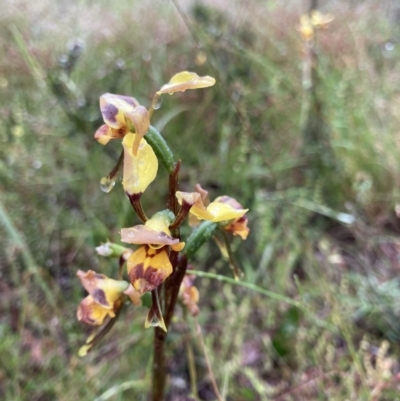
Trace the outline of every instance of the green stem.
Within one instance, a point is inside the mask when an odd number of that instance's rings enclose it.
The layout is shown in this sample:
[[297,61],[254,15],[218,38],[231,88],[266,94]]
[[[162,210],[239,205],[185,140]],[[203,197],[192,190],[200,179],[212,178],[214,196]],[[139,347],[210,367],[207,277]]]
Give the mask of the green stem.
[[208,221],[203,221],[192,233],[187,240],[183,253],[187,255],[188,260],[192,259],[200,247],[206,242],[212,238],[218,226],[217,223],[212,222]]
[[202,349],[208,372],[211,383],[218,401],[224,401],[219,391],[218,386],[216,382],[215,376],[212,369],[210,359],[209,359],[207,350],[202,333],[201,327],[199,323],[195,320],[196,325],[196,329],[198,336],[199,341]]
[[145,136],[146,140],[152,148],[158,159],[164,166],[169,174],[173,173],[175,166],[174,157],[172,152],[167,143],[157,129],[152,126],[151,125],[148,131]]
[[148,383],[144,380],[130,380],[113,386],[107,390],[94,400],[95,401],[106,401],[119,395],[123,392],[129,389],[134,389],[137,391],[141,390],[139,391],[143,392],[148,387]]
[[314,320],[317,325],[326,329],[333,333],[338,334],[338,330],[336,326],[334,326],[327,322],[321,319],[316,316],[310,311],[300,302],[292,299],[283,295],[261,288],[254,284],[242,281],[238,281],[232,278],[212,273],[193,270],[190,270],[189,274],[192,274],[201,277],[209,278],[229,283],[235,285],[241,286],[249,289],[255,292],[259,293],[277,301],[281,301],[294,306],[300,309],[313,320]]
[[225,245],[227,250],[228,256],[229,261],[231,269],[232,269],[235,280],[240,280],[243,276],[243,274],[241,270],[237,265],[233,255],[228,237],[225,231],[221,230]]
[[114,180],[114,178],[119,171],[122,165],[122,164],[124,157],[124,150],[122,150],[116,165],[114,167],[111,171],[107,176],[110,180]]

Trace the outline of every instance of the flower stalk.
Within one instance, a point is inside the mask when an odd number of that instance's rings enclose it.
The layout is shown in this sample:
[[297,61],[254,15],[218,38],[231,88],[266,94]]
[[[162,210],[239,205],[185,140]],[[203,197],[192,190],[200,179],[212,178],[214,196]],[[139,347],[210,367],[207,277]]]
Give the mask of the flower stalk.
[[133,208],[137,215],[144,224],[148,219],[142,207],[141,202],[141,193],[131,195],[127,193],[128,194],[126,194]]
[[[194,73],[185,71],[177,74],[155,94],[149,110],[132,97],[106,93],[100,97],[100,107],[104,123],[95,133],[95,139],[104,146],[111,140],[121,140],[123,149],[116,166],[101,182],[102,190],[109,193],[114,186],[118,172],[122,169],[122,184],[124,191],[141,223],[132,227],[120,229],[121,242],[136,246],[134,249],[108,241],[96,248],[98,255],[118,261],[117,280],[92,271],[78,271],[77,275],[89,295],[79,305],[77,315],[79,321],[98,327],[79,351],[79,356],[84,356],[108,333],[127,305],[149,307],[144,328],[154,327],[151,401],[163,401],[165,392],[167,372],[166,339],[178,303],[193,316],[198,314],[199,291],[193,285],[193,278],[185,277],[188,269],[188,262],[193,260],[200,247],[213,238],[218,229],[222,232],[235,277],[239,276],[239,269],[234,262],[230,249],[228,233],[246,238],[248,233],[246,211],[236,200],[227,196],[220,196],[210,203],[207,192],[198,184],[193,192],[179,192],[179,175],[181,168],[181,160],[175,162],[174,155],[162,135],[150,123],[151,115],[160,108],[162,95],[209,87],[215,84],[215,79],[207,76],[201,77]],[[167,209],[148,217],[143,209],[141,199],[148,187],[156,178],[159,162],[169,174],[168,183]],[[186,241],[182,241],[180,228],[187,219],[191,225],[198,224]],[[191,371],[195,371],[193,357]]]

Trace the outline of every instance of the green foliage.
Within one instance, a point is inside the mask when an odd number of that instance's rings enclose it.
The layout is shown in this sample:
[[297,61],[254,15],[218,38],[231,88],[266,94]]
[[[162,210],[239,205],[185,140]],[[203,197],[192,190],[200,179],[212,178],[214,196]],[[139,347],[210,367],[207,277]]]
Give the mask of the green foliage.
[[[76,2],[66,7],[43,0],[24,5],[17,0],[0,19],[0,46],[4,55],[0,61],[0,94],[2,123],[0,127],[0,238],[0,316],[0,360],[8,362],[0,365],[0,398],[7,400],[145,399],[143,388],[149,383],[150,333],[141,334],[146,307],[131,313],[125,328],[118,322],[112,341],[95,350],[88,361],[77,360],[76,353],[84,337],[73,316],[81,295],[75,276],[77,269],[95,269],[111,276],[118,266],[96,256],[92,249],[107,239],[117,243],[117,228],[132,225],[130,206],[116,189],[108,195],[100,192],[98,181],[112,169],[121,149],[112,142],[104,148],[93,140],[93,132],[101,124],[97,100],[104,91],[136,96],[141,104],[150,105],[149,94],[167,80],[179,68],[216,76],[218,86],[207,91],[174,96],[174,103],[165,94],[161,113],[155,112],[151,124],[163,132],[176,158],[184,162],[180,185],[188,191],[199,181],[215,196],[230,193],[250,209],[251,234],[235,256],[245,273],[245,282],[293,300],[302,307],[272,300],[258,291],[208,277],[196,278],[200,292],[200,321],[214,373],[222,395],[232,400],[261,399],[395,400],[394,359],[400,334],[398,264],[399,222],[394,210],[399,200],[400,168],[398,127],[399,31],[374,1],[365,1],[363,8],[342,2],[328,10],[336,19],[317,35],[316,103],[307,108],[302,81],[303,43],[296,30],[299,14],[286,2],[246,2],[245,10],[239,1],[220,9],[199,2],[191,9],[178,10],[172,3],[158,2],[154,10],[141,2]],[[231,273],[227,262],[220,260],[214,243],[201,248],[194,268],[214,275]],[[166,179],[163,171],[153,185],[155,199],[144,199],[146,209],[153,213],[167,193],[156,182]],[[188,324],[200,378],[207,376],[195,329]],[[171,369],[171,384],[187,376],[187,361],[182,357]],[[198,382],[200,399],[214,399],[209,381]],[[375,361],[385,339],[391,342],[380,368],[367,362]],[[46,288],[52,289],[54,308],[48,299]],[[182,343],[171,340],[178,351],[185,352]],[[323,137],[317,147],[305,142]],[[369,346],[360,347],[367,332]],[[178,11],[185,17],[186,31]]]

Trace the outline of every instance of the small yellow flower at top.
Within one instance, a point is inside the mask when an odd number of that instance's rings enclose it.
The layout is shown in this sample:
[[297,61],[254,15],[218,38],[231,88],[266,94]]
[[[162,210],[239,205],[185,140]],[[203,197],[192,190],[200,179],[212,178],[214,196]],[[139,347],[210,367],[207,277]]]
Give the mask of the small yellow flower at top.
[[323,28],[327,27],[328,24],[333,21],[334,17],[332,14],[323,14],[319,11],[317,10],[313,10],[311,14],[311,22],[312,24],[316,29]]
[[213,77],[207,76],[201,77],[197,74],[192,72],[184,71],[174,75],[167,84],[163,85],[157,94],[166,94],[164,93],[172,94],[178,92],[183,92],[190,89],[197,89],[209,87],[214,85],[216,81]]
[[315,29],[325,28],[334,18],[332,14],[323,14],[317,10],[312,10],[311,15],[305,14],[300,15],[300,25],[296,28],[300,33],[303,39],[308,42],[312,41],[314,39],[314,35]]
[[314,36],[314,27],[311,22],[310,18],[308,14],[304,14],[300,16],[300,25],[295,28],[300,32],[300,33],[303,39],[304,40],[308,42],[313,40]]
[[182,71],[174,75],[167,84],[163,85],[156,93],[153,98],[152,103],[152,109],[149,111],[151,112],[156,109],[158,109],[161,103],[160,98],[162,94],[169,94],[171,95],[177,92],[184,92],[190,89],[199,89],[209,87],[214,85],[216,81],[213,77],[207,76],[202,77],[197,74],[193,72],[186,71]]

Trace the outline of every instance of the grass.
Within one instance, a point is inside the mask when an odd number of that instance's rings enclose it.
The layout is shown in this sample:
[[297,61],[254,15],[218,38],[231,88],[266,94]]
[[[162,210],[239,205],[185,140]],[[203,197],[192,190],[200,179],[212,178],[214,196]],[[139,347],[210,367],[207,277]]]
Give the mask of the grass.
[[[246,275],[242,283],[233,282],[231,272],[214,244],[205,245],[195,263],[201,311],[198,321],[184,320],[179,308],[171,335],[169,400],[183,399],[191,393],[184,337],[189,339],[197,372],[198,400],[216,400],[204,355],[205,349],[223,400],[398,400],[399,283],[398,278],[399,221],[398,212],[400,174],[398,122],[399,36],[390,2],[337,2],[322,9],[335,15],[334,21],[317,35],[317,62],[313,100],[302,84],[304,45],[296,29],[300,13],[306,11],[307,2],[200,2],[157,2],[157,7],[138,1],[121,1],[111,7],[108,2],[77,2],[67,5],[21,1],[7,2],[0,24],[0,47],[5,55],[0,61],[0,94],[2,123],[0,127],[0,334],[0,397],[6,400],[105,400],[146,399],[150,382],[152,332],[142,329],[146,308],[134,309],[118,322],[109,336],[84,360],[76,354],[85,337],[85,329],[75,321],[75,309],[83,294],[75,276],[77,269],[91,269],[111,275],[118,267],[96,256],[93,248],[107,239],[118,241],[120,228],[136,223],[118,184],[109,195],[99,191],[99,179],[110,171],[119,153],[119,144],[99,145],[91,137],[101,123],[97,99],[104,91],[131,95],[148,106],[155,91],[180,69],[216,76],[218,84],[213,89],[166,97],[151,122],[160,129],[182,164],[181,188],[187,191],[199,182],[215,196],[229,193],[249,208],[251,234],[246,242],[233,241],[234,254]],[[165,199],[165,174],[161,172],[143,201],[148,215],[158,210],[160,198]],[[201,325],[204,348],[199,340],[197,324]]]

